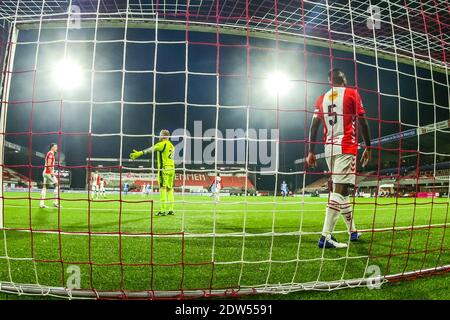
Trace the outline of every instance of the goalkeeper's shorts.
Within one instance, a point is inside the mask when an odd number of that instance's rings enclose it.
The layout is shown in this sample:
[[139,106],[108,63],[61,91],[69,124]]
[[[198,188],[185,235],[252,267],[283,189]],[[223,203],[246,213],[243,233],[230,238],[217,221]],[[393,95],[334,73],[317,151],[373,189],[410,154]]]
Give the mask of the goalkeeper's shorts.
[[170,189],[174,187],[175,169],[173,168],[167,168],[163,169],[160,169],[158,175],[158,182],[160,187],[165,187]]

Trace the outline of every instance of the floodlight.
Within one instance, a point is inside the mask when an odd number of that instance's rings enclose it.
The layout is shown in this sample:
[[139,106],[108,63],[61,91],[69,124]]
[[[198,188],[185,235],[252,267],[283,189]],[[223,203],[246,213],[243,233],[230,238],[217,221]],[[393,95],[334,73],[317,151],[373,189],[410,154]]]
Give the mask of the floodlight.
[[267,76],[266,83],[266,87],[268,91],[272,94],[276,95],[280,95],[284,94],[288,92],[291,86],[291,84],[287,76],[287,75],[284,74],[280,72],[273,72]]
[[73,89],[77,87],[81,84],[82,80],[82,74],[80,66],[76,62],[69,59],[64,59],[56,64],[53,73],[53,77],[55,82],[60,88],[64,90]]

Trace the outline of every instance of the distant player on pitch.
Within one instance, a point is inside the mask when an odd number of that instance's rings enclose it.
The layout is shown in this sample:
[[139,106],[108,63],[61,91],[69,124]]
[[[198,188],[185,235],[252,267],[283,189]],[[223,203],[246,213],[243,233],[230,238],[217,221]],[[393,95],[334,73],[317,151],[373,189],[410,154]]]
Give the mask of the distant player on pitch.
[[99,190],[100,186],[100,180],[101,178],[97,170],[95,172],[91,174],[91,182],[90,180],[91,186],[91,200],[94,200],[94,196],[95,197],[98,199]]
[[158,181],[160,189],[160,204],[161,202],[160,211],[155,215],[160,216],[166,216],[166,210],[168,215],[174,215],[174,189],[175,165],[173,157],[174,157],[174,147],[170,140],[170,132],[167,130],[161,130],[160,135],[160,141],[150,148],[140,151],[135,150],[130,154],[130,158],[134,160],[148,153],[155,152],[158,165]]
[[105,192],[105,184],[106,184],[105,180],[101,177],[100,179],[99,186],[99,196],[98,195],[97,200],[100,195],[100,197],[104,198],[106,197]]
[[221,178],[219,174],[215,177],[215,179],[213,183],[212,189],[215,201],[220,202],[220,191],[222,187],[221,182]]
[[57,178],[56,179],[54,171],[55,161],[55,154],[58,150],[58,145],[55,143],[51,143],[45,158],[45,167],[42,175],[43,177],[43,186],[41,191],[40,204],[40,208],[49,208],[45,204],[46,195],[47,187],[54,187],[54,198],[53,207],[60,207],[58,199],[59,186]]
[[125,195],[127,195],[129,190],[129,185],[126,181],[123,186],[123,191]]
[[281,192],[283,199],[288,196],[288,192],[289,192],[287,184],[285,181],[282,181],[281,188]]
[[361,235],[357,231],[354,221],[351,204],[349,198],[349,187],[355,184],[356,175],[356,158],[358,145],[357,126],[357,119],[361,128],[365,144],[365,148],[361,158],[362,166],[365,167],[371,159],[370,136],[368,123],[358,90],[347,87],[347,81],[345,73],[339,69],[332,69],[327,76],[332,88],[318,98],[315,105],[310,131],[310,138],[309,153],[307,157],[307,162],[310,167],[315,167],[316,163],[315,150],[317,132],[321,122],[324,127],[325,152],[326,162],[332,177],[333,188],[330,192],[322,234],[318,243],[319,248],[347,248],[347,243],[339,243],[332,235],[340,213],[345,221],[350,237],[350,241],[357,241]]

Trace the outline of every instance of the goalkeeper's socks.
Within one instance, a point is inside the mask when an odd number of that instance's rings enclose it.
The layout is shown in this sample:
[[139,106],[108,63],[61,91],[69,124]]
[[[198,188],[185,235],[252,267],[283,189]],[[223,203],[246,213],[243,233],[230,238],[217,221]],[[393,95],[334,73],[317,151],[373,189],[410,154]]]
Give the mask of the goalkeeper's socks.
[[167,198],[168,202],[167,206],[169,211],[172,212],[174,211],[174,189],[172,188],[167,191]]
[[356,231],[356,228],[353,216],[353,210],[351,202],[350,204],[349,196],[343,197],[344,201],[341,204],[341,213],[343,217],[347,227],[349,234]]
[[336,224],[340,213],[341,204],[343,201],[343,197],[339,194],[335,193],[331,193],[328,202],[326,209],[326,213],[322,234],[324,236],[330,235],[334,230]]
[[166,206],[167,192],[165,188],[163,187],[161,187],[160,190],[160,210],[161,212],[165,212],[166,210]]

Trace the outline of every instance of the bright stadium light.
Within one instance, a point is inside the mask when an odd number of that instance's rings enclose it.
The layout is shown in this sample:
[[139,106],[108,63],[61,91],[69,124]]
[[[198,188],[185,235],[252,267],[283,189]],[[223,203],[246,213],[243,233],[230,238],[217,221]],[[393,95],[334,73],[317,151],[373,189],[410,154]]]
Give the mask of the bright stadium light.
[[82,74],[80,66],[75,62],[69,59],[65,59],[56,64],[54,69],[53,76],[55,83],[63,90],[76,88],[81,84],[82,80]]
[[266,87],[268,91],[275,95],[279,94],[280,95],[284,94],[288,92],[291,86],[290,82],[287,76],[284,74],[280,72],[275,72],[268,75],[266,81]]

